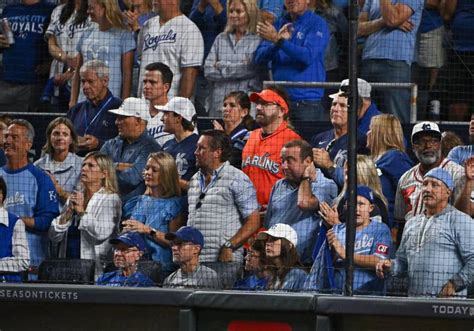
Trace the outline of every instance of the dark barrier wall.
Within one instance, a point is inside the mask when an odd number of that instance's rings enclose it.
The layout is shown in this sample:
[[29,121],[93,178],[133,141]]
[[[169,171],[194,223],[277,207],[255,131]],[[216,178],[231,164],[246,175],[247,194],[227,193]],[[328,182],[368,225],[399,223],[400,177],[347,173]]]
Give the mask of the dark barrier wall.
[[108,288],[89,286],[27,284],[20,286],[4,283],[0,288],[0,330],[177,330],[181,331],[208,330],[245,330],[246,326],[258,326],[261,331],[272,330],[385,330],[474,330],[474,300],[436,300],[382,297],[344,297],[338,296],[284,293],[255,293],[227,291],[221,292],[191,291],[162,289]]

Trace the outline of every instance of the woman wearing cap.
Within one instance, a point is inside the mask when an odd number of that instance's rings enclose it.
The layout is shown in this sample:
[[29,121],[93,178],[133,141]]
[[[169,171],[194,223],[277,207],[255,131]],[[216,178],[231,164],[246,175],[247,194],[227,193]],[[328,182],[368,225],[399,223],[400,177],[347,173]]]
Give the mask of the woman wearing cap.
[[165,234],[169,232],[174,232],[178,230],[182,224],[182,213],[186,207],[186,198],[182,196],[179,182],[179,178],[174,158],[169,154],[165,152],[158,152],[150,154],[143,173],[146,189],[145,194],[137,197],[134,202],[127,203],[124,208],[126,215],[130,205],[134,205],[130,219],[126,220],[122,223],[125,231],[135,231],[147,235],[146,241],[147,251],[153,260],[161,263],[161,269],[166,275],[170,273],[174,270],[172,262],[172,255],[169,241],[164,238]]
[[[375,266],[381,260],[389,258],[391,246],[391,238],[390,231],[387,225],[371,219],[370,214],[374,207],[373,201],[374,195],[372,190],[368,186],[357,185],[356,234],[354,246],[354,265],[355,263],[353,290],[360,294],[384,294],[384,283],[375,275]],[[304,286],[304,290],[310,290],[340,292],[344,286],[345,278],[344,263],[345,259],[346,223],[334,225],[327,233],[326,240],[323,245],[323,249],[319,250]]]
[[264,290],[267,288],[268,278],[265,272],[265,241],[251,238],[253,239],[249,239],[249,248],[247,251],[245,258],[245,265],[244,270],[248,273],[247,276],[241,279],[237,280],[234,285],[233,289],[238,290]]
[[265,251],[266,255],[265,264],[265,271],[268,275],[268,282],[267,289],[270,290],[296,291],[301,290],[307,276],[306,272],[300,269],[301,266],[296,248],[297,240],[297,233],[290,225],[277,223],[268,230],[259,233],[256,239],[261,239],[265,240]]
[[211,86],[209,108],[209,117],[221,117],[222,102],[226,94],[232,91],[255,91],[261,89],[261,80],[258,74],[258,68],[253,62],[254,54],[261,40],[256,33],[256,28],[258,11],[256,0],[230,0],[228,3],[227,13],[228,17],[227,21],[227,25],[223,33],[219,34],[216,38],[206,59],[204,65],[204,73]]
[[37,160],[34,164],[49,174],[55,186],[61,207],[64,205],[70,194],[76,187],[79,182],[79,178],[82,164],[82,158],[76,155],[75,152],[77,147],[78,139],[75,129],[71,121],[64,117],[57,117],[49,123],[46,132],[46,143],[43,148],[44,156]]
[[242,160],[242,151],[248,139],[249,131],[253,130],[255,122],[250,113],[251,104],[248,95],[242,91],[234,91],[227,94],[224,99],[223,108],[223,125],[221,125],[219,121],[215,120],[213,122],[214,129],[224,131],[231,140],[232,144],[232,154],[229,161],[233,166],[239,169],[241,168]]
[[107,240],[114,236],[121,213],[121,200],[119,196],[115,169],[113,167],[112,160],[107,156],[99,152],[91,152],[85,156],[82,166],[80,179],[83,190],[71,193],[60,216],[54,219],[49,230],[49,236],[52,242],[61,243],[59,256],[63,258],[73,258],[92,259],[96,260],[96,277],[102,273],[103,265],[111,260],[111,247]]
[[393,214],[394,210],[395,196],[399,179],[407,171],[412,167],[412,162],[409,156],[405,152],[404,138],[402,128],[399,120],[396,116],[389,114],[382,114],[372,118],[367,136],[367,146],[370,150],[370,157],[375,163],[382,187],[382,191],[388,203],[388,224],[390,228],[394,228],[394,218]]

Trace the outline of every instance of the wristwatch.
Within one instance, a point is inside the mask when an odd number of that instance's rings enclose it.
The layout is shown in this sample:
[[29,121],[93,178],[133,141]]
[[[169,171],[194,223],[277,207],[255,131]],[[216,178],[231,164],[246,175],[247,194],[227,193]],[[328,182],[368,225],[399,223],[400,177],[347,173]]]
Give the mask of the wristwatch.
[[151,228],[151,229],[148,235],[150,236],[148,237],[155,238],[156,236],[157,231],[153,228]]
[[312,180],[311,177],[307,176],[303,176],[305,177],[302,177],[302,181],[306,181],[305,180],[310,182],[311,184]]
[[226,248],[234,250],[235,248],[231,242],[232,241],[228,240],[222,245]]
[[281,48],[283,45],[284,40],[286,39],[283,38],[281,38],[277,40],[276,45]]

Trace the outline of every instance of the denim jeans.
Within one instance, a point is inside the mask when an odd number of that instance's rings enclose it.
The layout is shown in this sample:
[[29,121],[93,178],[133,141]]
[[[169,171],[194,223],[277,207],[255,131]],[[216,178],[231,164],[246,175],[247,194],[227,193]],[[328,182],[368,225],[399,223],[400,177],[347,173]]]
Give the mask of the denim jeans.
[[314,134],[313,130],[314,126],[312,122],[324,121],[328,121],[329,117],[328,112],[325,112],[323,108],[321,100],[305,100],[303,101],[290,101],[290,108],[289,115],[290,121],[294,128],[297,133],[303,137],[310,137]]
[[[360,76],[368,82],[395,83],[411,83],[411,69],[409,64],[403,61],[385,60],[363,60],[361,68]],[[392,88],[388,89],[382,89],[376,92],[381,97],[381,101],[378,105],[382,112],[386,113],[390,113],[397,116],[402,123],[409,123],[410,119],[410,91],[407,89],[399,89]]]

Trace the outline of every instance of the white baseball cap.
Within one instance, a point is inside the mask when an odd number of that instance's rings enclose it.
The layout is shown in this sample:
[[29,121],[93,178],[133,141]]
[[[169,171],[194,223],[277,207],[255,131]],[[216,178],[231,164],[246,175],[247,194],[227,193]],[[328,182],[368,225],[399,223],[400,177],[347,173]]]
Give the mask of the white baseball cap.
[[189,99],[182,97],[172,97],[166,105],[156,105],[155,108],[162,111],[168,111],[173,112],[181,116],[191,123],[193,118],[196,114],[195,108],[193,104]]
[[[357,79],[358,91],[358,95],[363,98],[370,98],[371,96],[371,85],[366,81],[363,79],[359,78]],[[342,81],[340,85],[340,89],[342,89],[342,87],[350,85],[349,84],[349,79],[346,79]]]
[[412,129],[411,140],[413,144],[415,136],[421,133],[431,133],[437,136],[441,139],[441,132],[437,124],[433,122],[424,121],[424,122],[417,123]]
[[117,115],[140,118],[148,122],[150,118],[148,102],[144,99],[132,97],[129,97],[124,100],[121,106],[117,109],[109,109],[108,111]]
[[288,240],[292,245],[296,247],[298,241],[297,238],[297,234],[296,232],[290,225],[281,223],[277,223],[270,227],[267,231],[263,231],[258,234],[258,239],[265,239],[267,235],[271,236],[275,238],[284,238]]

